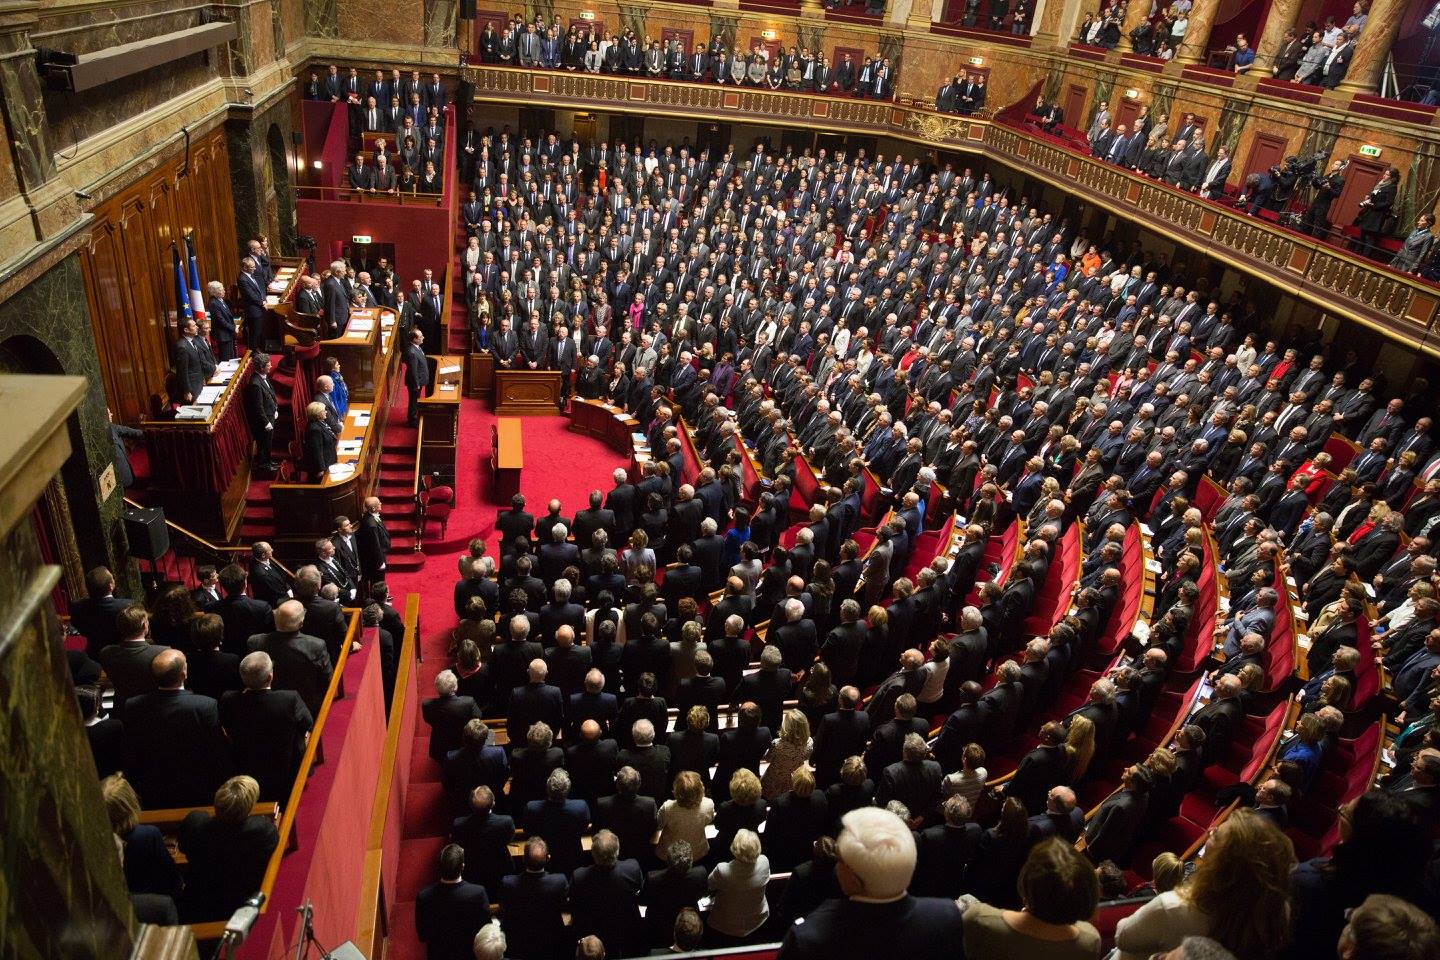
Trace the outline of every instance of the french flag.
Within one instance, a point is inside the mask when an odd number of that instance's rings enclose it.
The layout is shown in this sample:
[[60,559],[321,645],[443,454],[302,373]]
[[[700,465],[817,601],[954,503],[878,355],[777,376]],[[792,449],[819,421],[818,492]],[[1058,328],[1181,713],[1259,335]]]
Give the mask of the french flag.
[[200,281],[197,262],[191,238],[187,235],[184,240],[188,259],[189,293],[189,299],[192,313],[197,322],[203,321],[207,317],[206,302]]

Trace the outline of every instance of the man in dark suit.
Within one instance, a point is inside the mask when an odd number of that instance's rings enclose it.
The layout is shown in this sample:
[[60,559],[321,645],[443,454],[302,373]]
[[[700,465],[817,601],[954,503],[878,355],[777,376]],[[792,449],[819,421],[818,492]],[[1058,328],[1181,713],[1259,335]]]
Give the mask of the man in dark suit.
[[255,778],[260,786],[260,799],[282,801],[288,799],[313,722],[313,716],[294,690],[272,690],[273,664],[269,655],[262,651],[253,651],[241,661],[240,676],[245,690],[224,692],[219,703],[220,722],[232,745],[236,769]]
[[1039,810],[1044,803],[1047,791],[1063,781],[1069,762],[1065,749],[1066,730],[1062,724],[1053,722],[1044,724],[1040,732],[1040,741],[1037,747],[1023,757],[1012,780],[1004,786],[1004,792],[1007,797],[1013,796],[1025,804],[1027,810]]
[[783,657],[779,648],[768,644],[761,652],[759,669],[743,678],[733,697],[733,703],[753,702],[759,707],[763,725],[774,731],[779,730],[785,700],[790,694],[793,684],[791,672],[783,666]]
[[319,638],[324,644],[332,663],[337,662],[346,639],[348,628],[347,620],[339,603],[322,595],[325,578],[317,565],[306,565],[297,570],[293,590],[294,598],[303,605],[304,617],[301,629],[307,634]]
[[378,497],[367,497],[364,502],[358,531],[355,537],[361,574],[368,584],[385,579],[391,540],[389,533],[381,516],[382,504]]
[[465,880],[479,884],[498,898],[502,879],[515,871],[508,845],[516,833],[513,818],[494,811],[495,793],[491,787],[482,784],[474,788],[469,797],[470,814],[453,820],[450,837],[465,849]]
[[548,367],[561,373],[559,408],[563,414],[572,390],[578,355],[575,342],[569,335],[569,330],[562,325],[549,348]]
[[618,837],[611,831],[602,829],[594,835],[591,852],[595,865],[576,869],[570,895],[571,913],[571,935],[578,937],[594,936],[599,938],[609,956],[629,956],[644,952],[645,945],[640,907],[640,895],[645,883],[645,873],[636,859],[620,859],[621,849]]
[[207,346],[198,336],[198,326],[193,318],[187,318],[181,325],[180,337],[171,347],[171,365],[175,378],[172,399],[176,404],[193,404],[208,380],[214,374],[216,366]]
[[946,960],[963,955],[961,911],[952,898],[918,897],[907,892],[916,864],[916,844],[910,829],[895,814],[877,807],[865,807],[846,813],[836,847],[838,862],[835,874],[845,898],[830,899],[789,928],[777,956],[782,960],[856,960],[869,957],[894,956],[915,960]]
[[858,689],[853,686],[844,686],[838,692],[836,710],[822,718],[816,732],[812,762],[815,768],[817,784],[825,789],[838,781],[841,765],[847,757],[863,754],[870,735],[870,716],[858,708],[860,696]]
[[112,572],[105,566],[92,568],[86,575],[87,598],[71,602],[71,627],[86,638],[86,654],[93,659],[98,659],[102,649],[121,640],[121,634],[116,619],[120,611],[132,604],[132,600],[115,596],[115,579]]
[[574,743],[567,748],[565,766],[572,778],[574,792],[577,798],[584,801],[593,808],[598,798],[612,792],[614,775],[619,763],[618,759],[619,751],[618,745],[613,739],[601,738],[601,725],[595,719],[587,719],[580,724]]
[[527,802],[524,812],[524,825],[530,835],[543,838],[552,852],[551,869],[569,876],[580,863],[583,855],[582,838],[590,822],[590,809],[584,801],[570,798],[571,782],[568,772],[557,768],[549,774],[545,787],[547,797]]
[[528,731],[532,725],[538,722],[544,722],[554,731],[562,730],[564,719],[564,699],[560,689],[546,682],[548,675],[548,666],[543,659],[535,659],[528,665],[528,682],[510,693],[506,717],[516,731]]
[[616,533],[616,519],[614,511],[602,507],[603,499],[600,490],[592,490],[588,497],[589,508],[575,512],[573,533],[577,544],[591,544],[594,530],[605,529],[610,536],[613,543]]
[[1226,675],[1217,680],[1211,702],[1193,714],[1188,721],[1206,734],[1200,758],[1205,766],[1215,763],[1227,755],[1231,740],[1239,726],[1244,714],[1241,698],[1243,688],[1238,678],[1233,675]]
[[156,655],[151,665],[157,689],[131,698],[126,704],[124,719],[128,761],[126,769],[147,809],[206,805],[231,771],[230,751],[221,728],[216,700],[184,690],[187,671],[184,653],[168,648]]
[[153,668],[154,660],[168,648],[148,642],[149,616],[144,607],[133,603],[122,608],[116,615],[113,628],[116,632],[116,642],[108,644],[98,652],[97,658],[115,692],[115,714],[123,719],[126,704],[130,698],[157,689],[157,682]]
[[943,822],[916,833],[917,858],[914,880],[911,887],[916,895],[955,898],[965,891],[964,877],[967,867],[976,854],[983,830],[972,818],[972,805],[966,798],[956,795],[947,799],[942,806]]
[[245,406],[247,421],[256,445],[254,463],[254,469],[271,473],[279,467],[273,459],[272,446],[275,426],[278,419],[278,406],[273,385],[269,377],[270,359],[266,353],[253,353],[252,358],[252,375],[245,389]]
[[621,767],[631,767],[640,776],[639,793],[658,802],[668,797],[670,790],[669,772],[670,768],[670,753],[668,747],[655,742],[656,728],[650,720],[637,720],[632,727],[631,736],[634,746],[621,750],[618,759]]
[[594,819],[595,829],[609,829],[619,837],[622,849],[644,851],[650,846],[657,821],[657,805],[654,798],[641,794],[641,775],[635,768],[622,765],[615,775],[614,795],[598,798]]
[[293,594],[289,578],[273,558],[273,549],[267,541],[258,541],[252,545],[249,578],[252,593],[254,597],[272,607],[277,606]]
[[1107,859],[1122,863],[1128,861],[1138,836],[1138,828],[1144,819],[1152,777],[1148,769],[1138,766],[1131,766],[1122,775],[1121,789],[1103,802],[1085,827],[1086,853],[1097,863]]
[[605,692],[606,677],[599,669],[593,668],[586,672],[583,681],[583,689],[569,696],[566,703],[567,735],[572,738],[583,733],[582,727],[586,721],[593,720],[599,727],[601,735],[612,738],[612,728],[620,712],[616,694]]
[[551,857],[545,839],[533,837],[525,843],[522,873],[506,877],[502,880],[499,899],[501,921],[507,935],[511,955],[522,960],[544,960],[568,955],[567,931],[562,913],[567,905],[569,882],[563,874],[546,872]]
[[1075,843],[1085,828],[1085,812],[1078,807],[1074,791],[1066,786],[1057,786],[1046,792],[1044,812],[1028,818],[1032,836],[1036,841],[1052,836],[1060,836],[1068,843]]
[[264,650],[272,660],[273,686],[279,689],[296,691],[313,717],[318,715],[329,687],[333,670],[333,663],[323,641],[301,631],[305,616],[304,606],[298,600],[286,600],[274,612],[275,631],[257,634],[247,639],[248,650]]
[[408,396],[407,423],[412,427],[419,424],[419,409],[418,404],[422,393],[430,382],[429,364],[423,349],[426,335],[419,329],[411,329],[409,336],[410,341],[401,356],[406,368],[405,381]]
[[439,880],[419,892],[416,897],[415,908],[416,937],[426,944],[429,960],[471,960],[474,956],[472,944],[479,929],[490,921],[490,903],[485,886],[465,880],[466,851],[458,844],[450,843],[441,850],[439,861]]
[[330,337],[337,337],[343,334],[348,323],[350,303],[349,289],[346,278],[346,267],[343,261],[336,260],[331,264],[330,269],[321,282],[321,294],[323,298],[323,328]]
[[480,709],[472,696],[458,694],[458,679],[452,670],[443,670],[435,679],[436,697],[425,700],[422,704],[422,716],[430,727],[429,754],[437,763],[443,763],[448,753],[462,746],[463,731],[470,720],[480,719]]
[[508,778],[508,758],[503,747],[491,743],[491,734],[483,720],[471,719],[462,729],[460,747],[447,753],[443,765],[441,781],[451,802],[452,810],[461,811],[469,809],[473,792],[477,786],[485,785],[497,793],[502,790]]
[[907,733],[903,742],[901,759],[885,767],[877,784],[875,804],[883,806],[893,799],[898,800],[917,816],[933,808],[939,795],[940,783],[945,775],[938,762],[932,760],[923,733]]
[[531,539],[535,523],[533,515],[525,511],[525,497],[521,494],[515,494],[511,499],[511,509],[498,515],[494,524],[501,537],[502,544],[508,545],[518,538]]

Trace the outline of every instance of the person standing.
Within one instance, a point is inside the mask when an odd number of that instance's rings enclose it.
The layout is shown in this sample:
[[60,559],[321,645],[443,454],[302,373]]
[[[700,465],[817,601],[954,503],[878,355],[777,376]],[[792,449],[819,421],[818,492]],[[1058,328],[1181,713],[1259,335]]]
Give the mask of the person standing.
[[361,517],[357,539],[360,567],[365,582],[373,583],[384,580],[391,540],[381,515],[382,504],[378,497],[369,497],[363,502],[364,512]]
[[407,422],[409,426],[418,426],[419,410],[418,404],[425,387],[429,384],[429,372],[428,361],[423,349],[425,338],[424,333],[418,329],[411,329],[410,334],[410,343],[406,346],[402,359],[406,367],[405,383],[408,395]]

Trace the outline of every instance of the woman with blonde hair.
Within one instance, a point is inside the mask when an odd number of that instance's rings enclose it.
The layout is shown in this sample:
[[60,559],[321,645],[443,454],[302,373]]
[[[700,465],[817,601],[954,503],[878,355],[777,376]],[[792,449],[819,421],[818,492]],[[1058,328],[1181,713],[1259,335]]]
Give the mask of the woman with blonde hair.
[[758,831],[767,818],[768,804],[761,794],[761,783],[756,774],[748,768],[740,768],[733,773],[728,783],[729,799],[723,802],[716,812],[714,823],[717,832],[713,846],[714,851],[726,851],[737,833],[743,828]]
[[163,834],[157,826],[139,823],[141,808],[138,796],[121,773],[106,776],[100,783],[101,793],[112,830],[119,842],[125,879],[132,894],[144,893],[174,896],[181,887],[180,873],[165,845]]
[[673,797],[662,805],[658,815],[660,834],[656,849],[661,860],[666,859],[668,846],[676,840],[684,840],[690,844],[694,858],[702,861],[710,850],[706,829],[715,818],[715,806],[713,800],[706,796],[704,782],[699,773],[692,771],[683,771],[675,776],[672,789]]
[[1120,921],[1115,932],[1121,960],[1136,960],[1176,948],[1189,936],[1206,936],[1218,942],[1240,960],[1266,960],[1279,954],[1290,937],[1289,876],[1297,861],[1290,841],[1271,821],[1248,809],[1237,810],[1212,832],[1195,872],[1173,890],[1157,896],[1131,916]]
[[192,811],[182,822],[178,831],[178,844],[188,861],[188,884],[179,905],[182,922],[191,923],[227,917],[258,889],[270,859],[280,840],[274,817],[253,813],[260,794],[259,782],[248,776],[235,776],[224,782],[214,794],[212,815],[202,809]]
[[1087,772],[1095,751],[1095,727],[1093,721],[1082,715],[1076,715],[1071,719],[1066,738],[1065,749],[1068,765],[1065,781],[1073,784],[1081,781]]
[[627,575],[638,578],[642,570],[647,568],[653,573],[656,567],[656,558],[654,552],[649,546],[649,537],[644,529],[637,528],[632,533],[629,539],[629,548],[625,550],[622,558],[624,563]]
[[708,879],[711,901],[707,925],[717,946],[740,944],[761,928],[769,917],[766,887],[770,876],[769,861],[763,853],[759,834],[743,828],[736,835],[730,846],[731,860],[715,867]]
[[769,764],[762,778],[762,794],[767,801],[771,801],[790,789],[793,773],[808,761],[813,747],[811,739],[809,722],[800,710],[791,708],[783,714],[779,735],[764,758]]

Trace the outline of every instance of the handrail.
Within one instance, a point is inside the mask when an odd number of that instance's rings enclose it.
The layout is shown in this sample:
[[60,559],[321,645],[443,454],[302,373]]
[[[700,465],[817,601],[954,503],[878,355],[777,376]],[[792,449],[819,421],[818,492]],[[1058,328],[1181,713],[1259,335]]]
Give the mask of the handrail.
[[356,928],[357,940],[369,949],[364,951],[368,957],[380,956],[377,927],[381,904],[384,835],[394,788],[394,773],[406,714],[412,707],[409,701],[411,675],[418,660],[419,594],[411,593],[406,596],[404,619],[405,632],[398,655],[398,666],[381,757],[377,784],[371,811],[366,841],[364,871],[361,882]]
[[316,718],[292,788],[283,807],[279,828],[279,841],[263,876],[260,890],[266,895],[266,903],[261,912],[268,909],[277,877],[293,830],[300,801],[316,758],[325,724],[338,693],[351,648],[360,631],[360,611],[350,608],[348,615],[350,620],[323,703]]
[[[167,516],[164,521],[167,528],[180,535],[182,539],[188,540],[215,554],[233,554],[237,556],[249,556],[252,548],[242,545],[217,545],[185,527],[171,520]],[[294,579],[294,573],[276,558],[272,556],[271,561],[289,577]],[[138,509],[144,509],[145,505],[127,496],[123,501],[125,505]]]
[[414,515],[414,552],[421,552],[421,545],[426,523],[424,508],[421,501],[421,472],[423,453],[425,419],[421,418],[418,423],[416,440],[414,469],[412,483],[412,508]]

